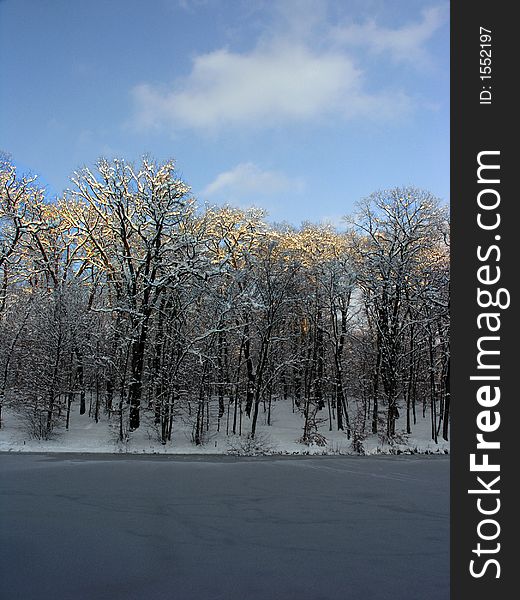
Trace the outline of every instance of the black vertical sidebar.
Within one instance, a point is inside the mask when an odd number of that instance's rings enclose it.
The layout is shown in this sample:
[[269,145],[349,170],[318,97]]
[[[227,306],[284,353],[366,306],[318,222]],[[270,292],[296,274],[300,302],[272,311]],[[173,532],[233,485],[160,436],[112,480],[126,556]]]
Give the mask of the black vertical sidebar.
[[[515,283],[520,274],[520,186],[513,187],[520,175],[519,152],[514,146],[519,134],[519,109],[513,109],[518,68],[515,63],[520,57],[518,23],[513,14],[514,3],[503,1],[451,0],[451,226],[452,233],[451,294],[452,337],[451,346],[451,600],[499,600],[515,597],[520,569],[516,566],[517,544],[515,533],[519,500],[514,486],[520,474],[517,463],[520,444],[519,396],[517,378],[520,374],[518,299]],[[476,469],[472,471],[470,465],[472,453]],[[486,460],[493,470],[486,470]],[[478,288],[485,291],[478,297]]]

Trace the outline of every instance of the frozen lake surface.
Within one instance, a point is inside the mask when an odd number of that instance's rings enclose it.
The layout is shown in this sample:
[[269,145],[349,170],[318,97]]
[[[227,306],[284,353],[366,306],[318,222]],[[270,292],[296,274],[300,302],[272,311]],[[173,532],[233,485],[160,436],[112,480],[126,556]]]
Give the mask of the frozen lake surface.
[[449,599],[449,457],[340,457],[296,458],[166,457],[4,454],[0,456],[0,598],[7,600],[435,600]]

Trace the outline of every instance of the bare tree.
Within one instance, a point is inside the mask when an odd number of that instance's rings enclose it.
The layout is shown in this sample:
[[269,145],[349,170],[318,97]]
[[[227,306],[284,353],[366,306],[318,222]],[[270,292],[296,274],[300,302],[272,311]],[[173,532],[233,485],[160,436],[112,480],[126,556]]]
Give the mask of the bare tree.
[[[443,212],[437,199],[427,192],[413,188],[396,189],[375,193],[360,203],[354,221],[356,229],[361,235],[357,248],[359,259],[359,282],[364,294],[367,310],[376,330],[376,378],[381,377],[387,403],[386,432],[389,437],[395,436],[395,423],[398,416],[398,396],[400,392],[404,338],[409,322],[406,304],[411,284],[411,274],[421,272],[420,258],[435,246],[442,232]],[[377,390],[374,396],[373,432],[377,430],[378,415]]]

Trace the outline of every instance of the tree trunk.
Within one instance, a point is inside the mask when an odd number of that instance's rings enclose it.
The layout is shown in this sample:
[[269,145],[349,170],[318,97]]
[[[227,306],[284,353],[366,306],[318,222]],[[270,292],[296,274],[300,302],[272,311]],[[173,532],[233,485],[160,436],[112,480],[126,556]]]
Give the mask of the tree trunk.
[[244,356],[246,364],[247,377],[246,392],[246,406],[245,411],[248,417],[250,417],[255,395],[255,376],[250,349],[250,343],[249,324],[247,321],[244,327]]
[[377,435],[378,429],[378,405],[379,383],[379,376],[381,364],[381,351],[379,341],[377,345],[377,350],[376,365],[374,370],[373,381],[373,405],[372,428],[372,433]]
[[447,357],[445,375],[445,388],[444,386],[445,394],[444,412],[443,431],[443,439],[448,441],[449,435],[448,436],[449,430],[450,400],[451,398],[450,391],[450,359],[451,358]]

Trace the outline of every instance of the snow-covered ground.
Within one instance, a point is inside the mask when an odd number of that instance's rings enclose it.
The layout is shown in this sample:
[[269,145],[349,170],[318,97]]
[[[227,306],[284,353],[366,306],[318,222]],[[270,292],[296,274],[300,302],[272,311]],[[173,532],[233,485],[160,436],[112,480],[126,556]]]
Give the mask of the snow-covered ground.
[[[104,416],[97,424],[88,414],[80,415],[77,406],[72,414],[69,430],[58,428],[53,439],[46,441],[35,440],[29,434],[21,418],[12,411],[4,408],[2,427],[0,431],[0,451],[17,452],[73,452],[96,453],[183,454],[332,454],[355,454],[351,442],[344,433],[334,428],[331,432],[328,421],[321,424],[319,431],[327,440],[326,446],[307,446],[298,441],[302,434],[303,420],[300,414],[293,414],[290,402],[279,401],[272,404],[271,426],[266,425],[266,416],[260,412],[255,445],[246,439],[251,426],[249,420],[244,414],[242,436],[226,435],[226,418],[222,419],[220,433],[210,431],[203,445],[195,446],[191,440],[191,428],[180,419],[175,419],[171,442],[164,446],[158,440],[152,424],[144,421],[139,429],[131,434],[130,442],[122,444],[117,439],[117,417],[111,425]],[[424,419],[419,411],[417,424],[413,426],[411,435],[405,436],[405,418],[403,410],[396,429],[400,434],[399,442],[391,446],[376,435],[370,435],[362,442],[366,454],[409,452],[426,453],[449,453],[449,444],[440,437],[437,444],[431,439],[431,428],[429,414]]]

